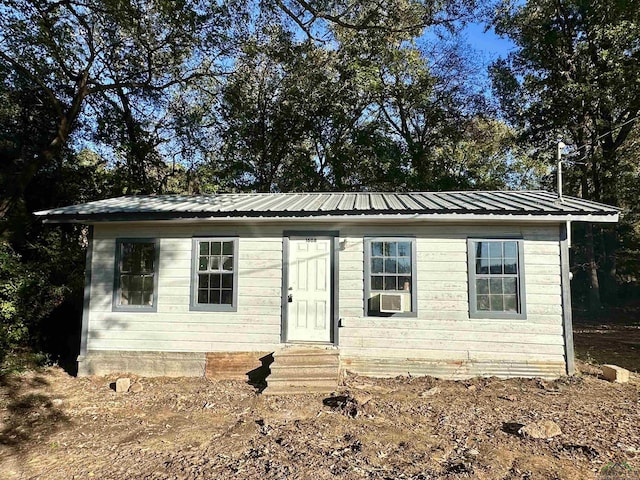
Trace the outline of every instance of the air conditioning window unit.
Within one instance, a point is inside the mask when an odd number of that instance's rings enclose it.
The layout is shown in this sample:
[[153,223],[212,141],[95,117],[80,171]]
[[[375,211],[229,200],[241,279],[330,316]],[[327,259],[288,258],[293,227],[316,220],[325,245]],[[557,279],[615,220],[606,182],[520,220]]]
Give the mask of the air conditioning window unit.
[[398,313],[404,311],[403,306],[403,294],[395,294],[385,293],[383,294],[379,294],[380,307],[379,311],[383,313]]

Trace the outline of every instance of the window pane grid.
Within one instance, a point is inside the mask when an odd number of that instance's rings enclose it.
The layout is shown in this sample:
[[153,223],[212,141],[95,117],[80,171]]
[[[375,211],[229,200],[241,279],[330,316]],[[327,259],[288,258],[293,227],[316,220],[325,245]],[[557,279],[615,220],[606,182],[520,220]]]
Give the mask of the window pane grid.
[[411,237],[368,237],[364,241],[365,251],[365,315],[370,316],[381,316],[385,317],[398,316],[415,316],[417,310],[415,286],[416,275],[415,270],[415,260],[416,240]]
[[234,289],[233,285],[234,265],[234,242],[230,240],[214,240],[210,241],[199,241],[196,251],[198,255],[196,297],[194,301],[198,304],[227,305],[232,305]]
[[519,276],[518,263],[518,243],[514,241],[478,241],[475,247],[475,270],[476,307],[478,311],[513,312],[519,312],[518,289]]
[[399,290],[410,291],[412,283],[411,254],[411,243],[400,241],[375,241],[371,243],[371,262],[370,267],[371,271],[370,284],[372,291],[380,291]]
[[147,242],[122,242],[120,245],[120,260],[119,264],[120,272],[119,278],[120,300],[119,305],[124,306],[153,306],[154,296],[155,258],[155,243]]

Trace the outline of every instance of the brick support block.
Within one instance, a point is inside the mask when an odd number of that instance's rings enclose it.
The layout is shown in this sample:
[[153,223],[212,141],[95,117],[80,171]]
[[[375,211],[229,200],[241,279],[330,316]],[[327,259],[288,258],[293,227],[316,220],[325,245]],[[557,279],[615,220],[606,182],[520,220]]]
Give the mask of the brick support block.
[[629,380],[629,371],[625,369],[615,365],[603,365],[602,367],[603,377],[607,380],[612,382],[623,383],[627,383]]

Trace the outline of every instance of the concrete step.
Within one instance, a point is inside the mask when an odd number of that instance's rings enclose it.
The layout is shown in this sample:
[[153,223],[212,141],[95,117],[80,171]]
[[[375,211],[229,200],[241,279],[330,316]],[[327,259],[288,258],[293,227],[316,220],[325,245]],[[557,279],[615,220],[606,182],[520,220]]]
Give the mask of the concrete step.
[[276,365],[284,367],[295,366],[322,366],[339,367],[339,356],[313,355],[308,355],[304,356],[300,355],[292,356],[286,356],[274,356],[274,361],[271,366]]
[[315,354],[322,355],[337,355],[340,353],[338,349],[333,347],[320,347],[308,346],[305,345],[301,346],[293,346],[283,347],[276,351],[273,355],[311,355]]
[[324,393],[328,394],[336,390],[338,386],[336,378],[330,379],[322,379],[318,380],[314,379],[294,380],[276,380],[274,381],[267,378],[267,388],[261,393],[265,395],[303,394],[308,393]]
[[306,365],[303,367],[288,365],[284,366],[280,365],[276,366],[272,364],[271,369],[271,373],[267,379],[276,380],[291,378],[294,379],[310,379],[331,378],[335,379],[338,378],[338,366],[314,365]]
[[270,367],[271,374],[267,378],[267,387],[262,393],[266,395],[305,393],[329,393],[337,389],[339,374],[339,353],[337,349],[323,347],[303,346],[291,346],[283,348],[273,353],[274,360]]
[[305,352],[295,352],[277,352],[273,354],[273,362],[272,366],[276,364],[281,365],[301,366],[304,365],[329,365],[337,367],[340,363],[340,358],[339,354],[332,351],[326,353],[314,351]]

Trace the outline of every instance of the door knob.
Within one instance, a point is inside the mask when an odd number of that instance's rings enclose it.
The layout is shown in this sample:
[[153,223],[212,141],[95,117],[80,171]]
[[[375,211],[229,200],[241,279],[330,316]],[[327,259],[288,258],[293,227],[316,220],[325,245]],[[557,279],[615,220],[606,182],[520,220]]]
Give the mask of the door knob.
[[288,302],[291,303],[293,302],[293,298],[292,294],[289,294],[288,297]]

